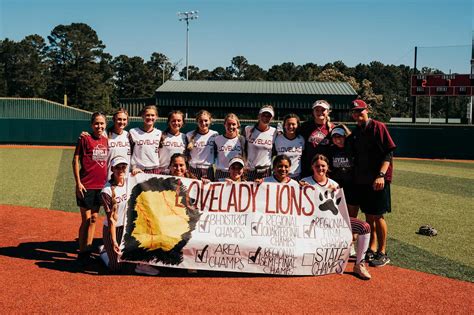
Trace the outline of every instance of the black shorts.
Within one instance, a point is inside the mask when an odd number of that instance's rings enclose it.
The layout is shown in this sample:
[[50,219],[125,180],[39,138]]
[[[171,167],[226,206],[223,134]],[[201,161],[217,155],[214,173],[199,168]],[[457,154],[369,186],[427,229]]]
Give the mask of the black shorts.
[[345,185],[343,188],[346,204],[351,205],[357,205],[358,200],[357,199],[355,195],[354,189],[355,189],[354,185]]
[[98,211],[101,205],[101,189],[88,189],[84,194],[84,198],[77,197],[77,194],[76,197],[76,202],[79,207],[93,210]]
[[391,212],[391,204],[390,183],[385,182],[384,189],[378,191],[374,191],[371,185],[355,185],[353,198],[354,205],[359,205],[362,212],[366,214],[373,215],[382,215],[385,213]]

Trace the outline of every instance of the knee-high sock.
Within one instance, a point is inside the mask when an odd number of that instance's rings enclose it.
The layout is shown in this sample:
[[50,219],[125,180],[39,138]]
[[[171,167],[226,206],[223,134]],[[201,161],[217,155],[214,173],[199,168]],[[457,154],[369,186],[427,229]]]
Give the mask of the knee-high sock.
[[356,260],[356,264],[360,263],[365,258],[365,254],[368,248],[370,240],[370,233],[366,233],[368,234],[363,234],[358,236],[357,241],[357,247]]

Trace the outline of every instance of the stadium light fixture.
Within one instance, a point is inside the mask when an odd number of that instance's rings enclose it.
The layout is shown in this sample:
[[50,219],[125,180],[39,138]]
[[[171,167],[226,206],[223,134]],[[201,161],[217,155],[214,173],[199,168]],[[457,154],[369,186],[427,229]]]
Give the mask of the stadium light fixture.
[[198,11],[196,10],[197,11],[182,12],[178,12],[177,14],[179,18],[179,21],[186,21],[186,72],[186,80],[188,80],[189,75],[189,71],[188,67],[189,65],[188,61],[189,49],[189,20],[193,20],[198,18]]

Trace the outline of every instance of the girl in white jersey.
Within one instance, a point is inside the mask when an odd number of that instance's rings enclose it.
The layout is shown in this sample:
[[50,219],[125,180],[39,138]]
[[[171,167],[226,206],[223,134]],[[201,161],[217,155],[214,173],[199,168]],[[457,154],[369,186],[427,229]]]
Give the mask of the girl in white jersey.
[[305,141],[303,137],[296,132],[300,124],[300,120],[297,114],[292,113],[285,116],[283,122],[284,134],[278,134],[275,139],[274,146],[275,155],[279,155],[284,154],[290,158],[291,162],[291,167],[289,175],[292,179],[299,180],[301,173],[301,159],[302,153],[304,149]]
[[128,199],[127,182],[127,171],[129,162],[127,157],[121,156],[116,156],[110,160],[110,167],[112,174],[109,180],[101,192],[102,204],[108,219],[104,221],[103,232],[103,238],[104,246],[108,259],[103,259],[111,272],[118,272],[122,270],[124,264],[118,262],[118,256],[120,252],[119,246],[123,235],[124,227],[124,220],[126,213],[126,207]]
[[187,133],[186,136],[188,142],[187,149],[189,157],[190,172],[199,178],[207,178],[212,181],[214,178],[214,172],[213,167],[215,156],[215,139],[218,134],[216,131],[208,129],[212,122],[212,116],[207,110],[200,110],[196,116],[197,128],[194,130]]
[[224,181],[228,183],[237,182],[242,182],[246,181],[246,178],[244,174],[245,161],[243,157],[239,155],[238,155],[236,156],[230,160],[229,165],[229,177],[225,178],[226,179],[222,178],[218,181],[224,182]]
[[220,179],[229,177],[228,169],[230,160],[237,155],[246,156],[245,147],[245,138],[239,134],[240,122],[237,116],[232,113],[226,115],[224,120],[225,134],[216,136],[215,141],[216,169],[215,180],[217,181]]
[[[357,234],[357,246],[356,259],[353,271],[359,277],[364,280],[370,280],[371,276],[365,265],[365,255],[369,246],[370,236],[370,225],[356,218],[348,217],[350,218],[351,228],[354,238]],[[313,175],[306,177],[301,180],[301,183],[307,185],[318,185],[333,190],[338,189],[339,187],[338,183],[326,176],[329,169],[329,161],[327,157],[321,154],[316,154],[313,158],[311,162],[313,173]]]
[[263,182],[282,183],[295,185],[299,186],[299,183],[295,180],[289,177],[289,172],[291,168],[291,160],[287,155],[282,154],[275,157],[273,161],[273,172],[272,176],[267,177],[263,178]]
[[163,132],[161,136],[159,148],[160,168],[160,174],[169,174],[169,169],[170,159],[173,154],[178,153],[184,153],[187,143],[186,135],[180,131],[184,124],[184,115],[180,110],[171,111],[168,115],[167,128]]
[[[108,219],[104,221],[103,236],[104,247],[107,255],[106,258],[101,253],[101,257],[111,272],[121,272],[124,268],[124,263],[118,262],[118,255],[120,255],[120,244],[124,230],[124,224],[129,196],[127,186],[128,174],[126,171],[128,168],[128,159],[122,156],[116,156],[111,160],[111,164],[112,175],[110,179],[102,190],[101,195],[102,203]],[[138,264],[135,269],[136,273],[150,275],[156,275],[160,272],[155,268],[145,264]]]
[[155,105],[148,105],[142,109],[141,114],[144,123],[142,127],[133,128],[129,132],[129,138],[132,151],[131,162],[131,171],[133,175],[137,174],[140,171],[147,173],[159,174],[159,168],[160,164],[159,157],[159,146],[162,132],[158,129],[154,127],[155,122],[158,117],[158,111]]
[[276,128],[270,126],[270,122],[274,116],[274,111],[272,105],[265,105],[259,110],[258,121],[254,126],[245,126],[245,136],[247,143],[247,159],[248,165],[247,177],[250,182],[258,178],[260,179],[271,175],[272,151],[273,145],[276,134]]
[[[109,151],[108,152],[108,166],[114,157],[119,156],[124,157],[127,161],[127,168],[126,172],[129,173],[129,168],[131,153],[129,137],[128,132],[124,129],[128,124],[128,119],[129,115],[125,108],[119,108],[113,115],[112,119],[114,124],[107,130],[108,144]],[[112,174],[111,168],[109,168],[108,174],[107,178],[111,178]]]

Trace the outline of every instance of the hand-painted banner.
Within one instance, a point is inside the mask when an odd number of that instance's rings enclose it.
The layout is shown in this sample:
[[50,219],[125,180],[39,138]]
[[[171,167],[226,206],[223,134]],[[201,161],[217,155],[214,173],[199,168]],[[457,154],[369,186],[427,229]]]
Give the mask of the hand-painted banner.
[[331,191],[317,185],[300,187],[299,185],[268,183],[257,184],[252,182],[234,183],[219,182],[205,184],[198,180],[147,174],[140,174],[129,178],[130,197],[125,222],[125,231],[121,246],[122,253],[121,261],[142,262],[158,266],[181,268],[287,275],[319,275],[343,272],[347,263],[352,236],[343,190]]

